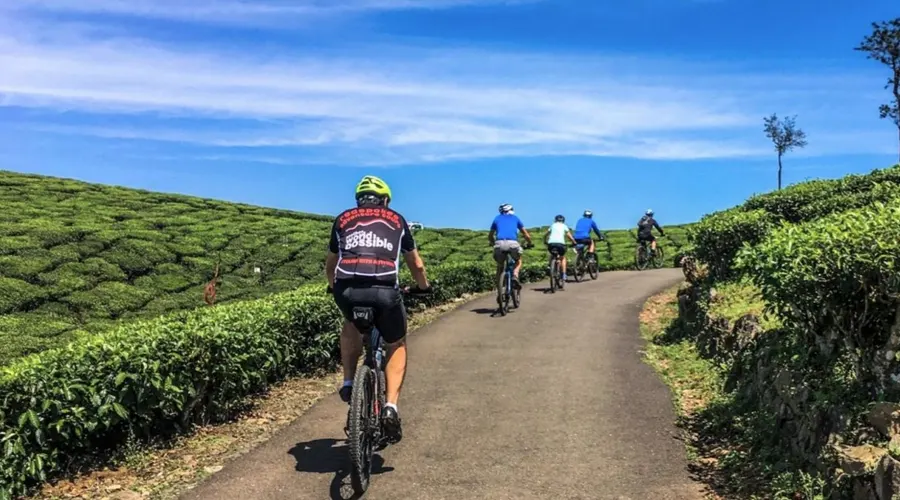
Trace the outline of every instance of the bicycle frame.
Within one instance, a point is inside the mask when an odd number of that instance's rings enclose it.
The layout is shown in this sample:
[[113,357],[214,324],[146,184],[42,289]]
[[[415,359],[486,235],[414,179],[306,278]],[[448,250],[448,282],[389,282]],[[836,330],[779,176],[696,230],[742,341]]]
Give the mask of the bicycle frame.
[[[363,336],[364,364],[377,373],[384,370],[383,362],[384,358],[383,339],[380,332],[374,324],[374,309],[370,307],[353,307],[353,323]],[[375,416],[379,417],[381,409],[376,398],[375,405]],[[380,390],[385,388],[378,388],[379,381],[377,376],[375,382],[376,383],[375,394],[377,395]]]
[[516,261],[512,257],[511,253],[506,253],[507,258],[506,263],[505,272],[507,276],[506,283],[506,289],[504,292],[507,296],[511,296],[512,292],[514,272]]

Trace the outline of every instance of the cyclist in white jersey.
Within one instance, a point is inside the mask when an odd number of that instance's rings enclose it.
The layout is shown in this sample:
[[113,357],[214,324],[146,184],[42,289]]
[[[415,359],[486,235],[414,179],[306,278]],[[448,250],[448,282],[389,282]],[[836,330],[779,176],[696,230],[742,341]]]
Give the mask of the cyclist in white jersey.
[[576,242],[569,228],[565,223],[565,219],[563,215],[557,215],[553,224],[549,227],[545,237],[545,242],[551,255],[561,255],[561,262],[563,283],[565,283],[566,277],[566,267],[567,263],[566,256],[567,249],[566,242],[566,237],[574,246]]

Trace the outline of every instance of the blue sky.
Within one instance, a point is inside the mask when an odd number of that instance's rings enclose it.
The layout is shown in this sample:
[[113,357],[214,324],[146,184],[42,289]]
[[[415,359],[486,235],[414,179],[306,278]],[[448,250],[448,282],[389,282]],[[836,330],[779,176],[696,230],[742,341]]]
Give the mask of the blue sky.
[[527,225],[547,224],[557,212],[573,220],[590,207],[603,228],[630,227],[647,207],[653,207],[662,225],[694,221],[705,213],[735,205],[751,194],[776,188],[775,155],[761,128],[763,115],[795,115],[809,137],[809,147],[786,156],[784,183],[870,171],[897,162],[897,133],[890,122],[878,119],[877,105],[887,101],[886,69],[852,50],[869,31],[870,23],[899,16],[895,0],[873,0],[864,3],[760,0],[521,0],[17,0],[0,4],[0,168],[335,215],[351,203],[354,184],[366,172],[382,176],[394,188],[395,206],[410,219],[441,227],[487,228],[500,203],[511,202]]

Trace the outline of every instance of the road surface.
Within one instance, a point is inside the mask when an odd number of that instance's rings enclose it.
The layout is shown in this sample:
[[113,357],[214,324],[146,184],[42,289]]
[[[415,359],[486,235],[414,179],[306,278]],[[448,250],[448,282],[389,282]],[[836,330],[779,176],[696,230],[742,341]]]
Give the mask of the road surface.
[[[596,281],[569,284],[564,292],[544,293],[547,283],[529,285],[522,291],[523,307],[504,317],[491,317],[496,302],[491,296],[472,301],[410,335],[408,373],[399,406],[404,427],[404,439],[375,458],[373,478],[365,499],[518,499],[701,499],[701,488],[689,478],[683,444],[677,439],[670,393],[649,366],[641,362],[638,315],[645,298],[683,278],[679,268],[652,271],[601,273]],[[239,458],[183,496],[187,500],[250,500],[351,498],[343,430],[347,407],[335,393],[316,404],[303,416],[256,449]]]

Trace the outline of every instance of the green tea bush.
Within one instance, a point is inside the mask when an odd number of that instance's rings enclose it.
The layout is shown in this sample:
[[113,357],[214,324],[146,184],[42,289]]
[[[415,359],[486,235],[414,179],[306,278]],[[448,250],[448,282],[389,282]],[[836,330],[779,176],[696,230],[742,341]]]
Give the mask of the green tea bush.
[[735,257],[744,245],[752,245],[761,241],[773,228],[775,224],[774,216],[763,210],[757,210],[746,212],[734,208],[726,211],[716,213],[703,217],[691,230],[691,237],[694,247],[693,251],[696,256],[708,265],[711,276],[716,279],[726,279],[732,274],[732,264]]
[[5,314],[27,307],[43,298],[45,292],[39,287],[18,279],[12,278],[8,278],[0,276],[0,314]]
[[806,337],[810,346],[817,346],[825,354],[832,355],[832,351],[850,352],[867,359],[860,364],[863,371],[874,369],[880,364],[874,357],[887,344],[900,300],[900,201],[893,201],[887,204],[876,203],[869,207],[831,215],[803,225],[784,225],[755,247],[745,249],[738,259],[738,265],[759,284],[766,302],[789,328]]

